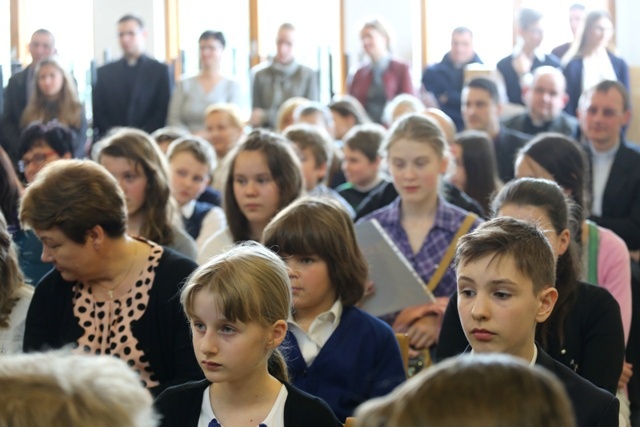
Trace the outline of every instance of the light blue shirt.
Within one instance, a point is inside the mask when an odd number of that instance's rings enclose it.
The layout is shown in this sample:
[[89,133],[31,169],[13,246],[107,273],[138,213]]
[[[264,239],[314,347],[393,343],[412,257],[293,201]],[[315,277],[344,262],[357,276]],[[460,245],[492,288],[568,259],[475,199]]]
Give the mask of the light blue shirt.
[[602,216],[602,201],[604,192],[615,156],[620,145],[620,141],[614,147],[606,151],[598,151],[593,148],[592,144],[589,144],[592,158],[592,199],[591,214],[595,216]]

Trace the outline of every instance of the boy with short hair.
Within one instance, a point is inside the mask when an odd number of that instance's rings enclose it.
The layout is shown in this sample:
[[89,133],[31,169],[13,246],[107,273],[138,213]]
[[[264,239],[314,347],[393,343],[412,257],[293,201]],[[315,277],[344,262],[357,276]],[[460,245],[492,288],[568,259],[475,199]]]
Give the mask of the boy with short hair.
[[313,196],[326,196],[338,202],[349,214],[353,219],[355,212],[351,205],[334,190],[325,184],[328,172],[330,168],[333,151],[331,138],[328,133],[321,128],[317,126],[301,123],[292,125],[285,129],[284,136],[293,143],[301,162],[302,172],[305,184],[305,189],[308,195]]
[[172,195],[179,205],[185,229],[194,239],[199,250],[208,237],[226,226],[226,218],[223,210],[213,204],[197,200],[207,188],[211,179],[212,167],[216,163],[213,150],[207,140],[189,134],[188,136],[176,139],[168,146],[167,155],[170,171],[170,184]]
[[348,182],[340,186],[336,189],[341,196],[350,203],[357,212],[369,195],[392,183],[381,176],[380,169],[382,158],[379,153],[381,145],[386,135],[386,130],[379,124],[361,124],[353,127],[344,137],[342,169]]
[[508,217],[500,217],[480,225],[477,229],[459,239],[454,263],[457,277],[458,307],[462,327],[474,353],[506,353],[547,368],[562,381],[572,402],[578,426],[618,426],[619,403],[612,394],[594,385],[552,358],[534,342],[537,323],[543,323],[550,315],[559,296],[555,286],[555,260],[549,243],[542,232],[533,225]]

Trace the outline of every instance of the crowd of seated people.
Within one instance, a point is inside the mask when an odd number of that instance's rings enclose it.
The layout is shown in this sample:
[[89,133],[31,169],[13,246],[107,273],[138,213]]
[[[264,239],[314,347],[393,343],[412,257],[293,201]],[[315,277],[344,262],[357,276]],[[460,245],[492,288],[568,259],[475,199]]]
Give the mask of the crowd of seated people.
[[[93,122],[88,124],[73,81],[57,60],[54,35],[43,28],[33,33],[29,47],[33,62],[10,79],[4,95],[0,156],[0,374],[14,363],[3,355],[62,349],[87,357],[110,355],[123,360],[154,399],[160,425],[230,425],[339,426],[356,416],[364,427],[400,419],[401,408],[446,369],[476,375],[472,361],[441,362],[460,353],[504,353],[551,370],[552,376],[507,358],[479,359],[477,364],[511,366],[511,375],[557,394],[558,426],[640,426],[640,379],[634,374],[640,359],[640,304],[632,300],[640,283],[640,152],[625,136],[631,113],[628,65],[611,50],[612,21],[608,13],[571,6],[571,17],[580,15],[572,44],[542,53],[543,14],[524,7],[516,19],[518,38],[513,51],[496,65],[495,72],[465,77],[465,67],[480,62],[470,28],[458,27],[451,33],[451,49],[440,62],[425,67],[419,87],[414,87],[409,65],[392,54],[389,31],[381,18],[364,22],[359,33],[367,61],[354,68],[343,95],[321,104],[316,71],[295,60],[296,28],[288,22],[277,28],[277,56],[253,68],[251,91],[220,71],[226,36],[217,30],[200,35],[200,73],[173,83],[168,67],[146,54],[147,27],[137,15],[125,15],[116,23],[123,58],[98,68],[93,86]],[[376,282],[356,232],[372,222],[433,298],[404,304],[374,316],[359,307],[365,300],[405,284]],[[531,268],[534,260],[554,266],[543,276]],[[251,112],[242,111],[241,93],[252,93]],[[20,402],[17,385],[6,397]],[[13,421],[0,410],[0,427]],[[427,371],[412,383],[405,380],[420,370]],[[409,355],[403,370],[402,350]]]

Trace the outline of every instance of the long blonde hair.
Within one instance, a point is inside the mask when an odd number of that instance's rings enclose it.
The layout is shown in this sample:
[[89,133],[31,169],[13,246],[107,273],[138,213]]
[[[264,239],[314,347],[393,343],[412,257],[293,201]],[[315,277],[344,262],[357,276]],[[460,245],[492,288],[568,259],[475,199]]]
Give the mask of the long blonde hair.
[[[74,81],[56,59],[49,58],[40,62],[34,73],[34,90],[22,116],[21,123],[23,127],[34,121],[48,122],[55,119],[61,123],[70,127],[79,128],[81,124],[82,106],[77,95],[77,90]],[[41,71],[45,66],[53,66],[62,74],[63,82],[60,92],[54,102],[54,108],[51,108],[51,101],[47,99],[41,90],[38,84],[38,78]]]

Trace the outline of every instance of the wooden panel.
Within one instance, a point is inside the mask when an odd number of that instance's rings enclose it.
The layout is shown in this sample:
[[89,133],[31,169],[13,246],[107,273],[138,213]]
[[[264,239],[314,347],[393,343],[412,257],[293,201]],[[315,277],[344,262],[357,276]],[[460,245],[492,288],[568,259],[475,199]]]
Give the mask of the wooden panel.
[[627,139],[633,143],[640,144],[640,66],[629,66],[630,78],[630,83],[631,91],[630,95],[633,114],[627,132]]
[[[15,52],[16,57],[14,58],[26,66],[28,51],[27,52],[28,37],[25,33],[24,22],[25,0],[10,0],[10,39],[11,53]],[[7,72],[6,78],[10,77],[10,72]]]
[[260,56],[259,41],[259,30],[258,7],[258,0],[249,0],[249,11],[250,55],[250,66],[253,67],[261,62]]
[[180,39],[179,35],[180,31],[179,20],[179,0],[165,0],[165,26],[166,40],[165,42],[166,62],[174,64],[174,80],[178,81],[182,74],[182,63],[180,51]]

